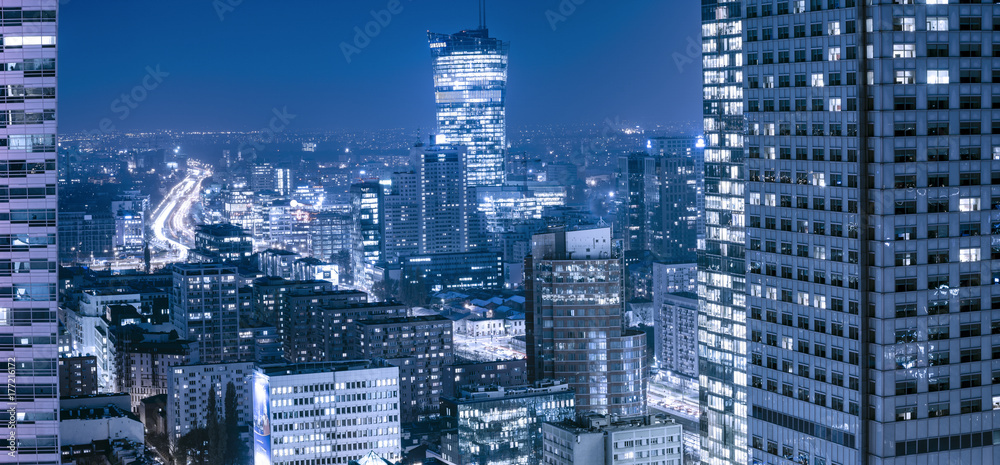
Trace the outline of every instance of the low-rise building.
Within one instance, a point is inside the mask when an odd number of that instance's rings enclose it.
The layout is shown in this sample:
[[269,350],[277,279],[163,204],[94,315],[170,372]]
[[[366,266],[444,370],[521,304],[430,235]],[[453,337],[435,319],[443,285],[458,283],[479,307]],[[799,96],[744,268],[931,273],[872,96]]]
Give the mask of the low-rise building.
[[542,464],[555,465],[683,465],[683,437],[682,426],[663,416],[649,416],[629,417],[618,419],[590,413],[579,418],[542,424],[543,445]]
[[441,454],[446,461],[453,464],[512,464],[537,464],[541,461],[543,441],[540,427],[545,422],[558,422],[575,417],[575,393],[567,384],[546,381],[535,385],[512,388],[481,386],[462,390],[461,396],[441,398],[441,415],[444,420]]
[[345,464],[373,452],[394,462],[401,458],[400,425],[399,369],[383,362],[365,361],[346,361],[288,365],[264,368],[263,373],[267,378],[270,392],[270,415],[271,463],[275,465],[295,465],[303,463],[328,464]]

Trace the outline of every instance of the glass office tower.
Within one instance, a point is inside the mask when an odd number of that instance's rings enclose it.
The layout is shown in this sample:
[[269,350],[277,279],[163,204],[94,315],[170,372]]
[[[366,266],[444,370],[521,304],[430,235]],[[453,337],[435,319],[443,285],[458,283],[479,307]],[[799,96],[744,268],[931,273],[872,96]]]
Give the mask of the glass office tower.
[[2,95],[0,102],[0,169],[3,197],[0,206],[0,356],[5,362],[5,392],[2,413],[3,435],[7,442],[0,456],[0,463],[56,464],[60,462],[58,433],[57,316],[57,273],[56,220],[57,210],[56,131],[56,70],[57,2],[40,0],[2,0],[0,4],[0,34],[3,48]]
[[462,31],[454,34],[428,33],[433,62],[435,94],[437,109],[438,133],[446,138],[448,144],[466,146],[468,150],[467,167],[467,185],[471,187],[503,185],[504,179],[504,159],[506,147],[505,128],[505,103],[508,51],[509,43],[490,37],[484,25],[478,29]]
[[702,0],[702,18],[705,151],[705,238],[699,249],[698,293],[700,298],[698,324],[699,376],[701,412],[701,461],[707,464],[747,464],[747,397],[746,389],[747,347],[744,246],[745,240],[743,176],[743,106],[742,3],[738,1]]
[[1000,48],[993,42],[1000,11],[992,4],[939,0],[859,2],[854,0],[766,1],[744,3],[744,108],[746,117],[747,319],[749,346],[748,413],[750,463],[777,463],[783,460],[814,464],[997,463],[1000,446],[1000,371],[1000,240],[1000,113],[1000,67],[992,63]]

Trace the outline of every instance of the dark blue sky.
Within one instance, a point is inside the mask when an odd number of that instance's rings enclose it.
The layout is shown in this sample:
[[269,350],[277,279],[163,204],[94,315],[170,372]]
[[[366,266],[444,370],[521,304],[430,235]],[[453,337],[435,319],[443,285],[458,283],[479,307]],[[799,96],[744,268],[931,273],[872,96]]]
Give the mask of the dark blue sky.
[[[430,57],[425,31],[449,33],[478,26],[476,0],[399,0],[402,10],[348,63],[340,49],[341,42],[353,43],[356,26],[363,28],[372,19],[370,10],[385,10],[390,0],[63,0],[60,22],[60,125],[63,132],[97,129],[102,118],[110,118],[118,130],[256,130],[267,124],[275,107],[297,115],[290,129],[356,129],[431,126],[434,112]],[[543,124],[597,123],[618,118],[647,124],[700,119],[699,3],[691,0],[581,0],[522,0],[490,0],[487,21],[492,35],[511,42],[508,84],[508,124],[513,127]],[[133,94],[144,99],[122,119],[124,104],[116,99],[143,83],[148,65],[170,74],[154,89]],[[561,5],[577,7],[552,29],[546,10],[558,13]],[[222,21],[216,7],[233,5],[223,9]]]

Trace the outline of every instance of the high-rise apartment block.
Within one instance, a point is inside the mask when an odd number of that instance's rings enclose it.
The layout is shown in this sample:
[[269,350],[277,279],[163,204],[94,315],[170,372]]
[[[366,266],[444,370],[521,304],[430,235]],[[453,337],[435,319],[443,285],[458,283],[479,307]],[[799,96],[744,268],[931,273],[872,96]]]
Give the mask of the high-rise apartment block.
[[420,248],[420,254],[453,253],[465,252],[468,248],[469,236],[469,215],[472,210],[465,180],[466,170],[467,148],[456,146],[432,145],[419,152]]
[[444,317],[436,315],[428,316],[385,318],[354,321],[353,332],[349,340],[351,356],[355,359],[381,359],[399,368],[400,384],[399,388],[401,404],[400,409],[404,422],[411,422],[438,414],[438,404],[443,388],[444,368],[454,362],[452,321]]
[[536,235],[532,239],[532,254],[526,260],[526,330],[529,379],[533,381],[544,379],[564,379],[576,392],[577,410],[606,414],[627,415],[645,415],[647,378],[645,333],[625,328],[623,320],[624,308],[622,296],[622,260],[613,253],[610,227],[577,231],[559,231]]
[[6,271],[0,279],[0,353],[8,366],[3,380],[12,392],[3,409],[13,426],[3,433],[10,444],[5,446],[4,459],[20,463],[56,464],[60,462],[58,413],[59,407],[57,333],[57,264],[59,256],[55,240],[57,211],[56,120],[57,2],[37,0],[2,0],[0,4],[5,14],[0,26],[5,52],[3,59],[4,98],[0,106],[0,138],[6,142],[0,154],[0,173],[11,200],[4,203],[0,212],[0,259]]
[[182,338],[197,341],[200,354],[200,360],[204,363],[220,363],[238,360],[238,324],[239,320],[237,271],[235,267],[221,264],[205,263],[173,264],[173,284],[170,298],[171,306],[171,323],[178,328]]

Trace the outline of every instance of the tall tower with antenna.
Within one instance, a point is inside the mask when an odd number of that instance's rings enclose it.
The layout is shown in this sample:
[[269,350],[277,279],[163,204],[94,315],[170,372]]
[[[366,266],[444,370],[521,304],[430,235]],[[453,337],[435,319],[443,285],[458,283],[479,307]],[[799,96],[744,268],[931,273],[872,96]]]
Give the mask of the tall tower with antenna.
[[486,21],[485,0],[479,0],[479,28],[474,30],[465,30],[452,34],[428,33],[433,64],[435,97],[437,106],[437,130],[451,145],[462,145],[468,147],[467,182],[469,187],[500,186],[504,181],[504,158],[506,146],[505,102],[509,43],[489,36]]

